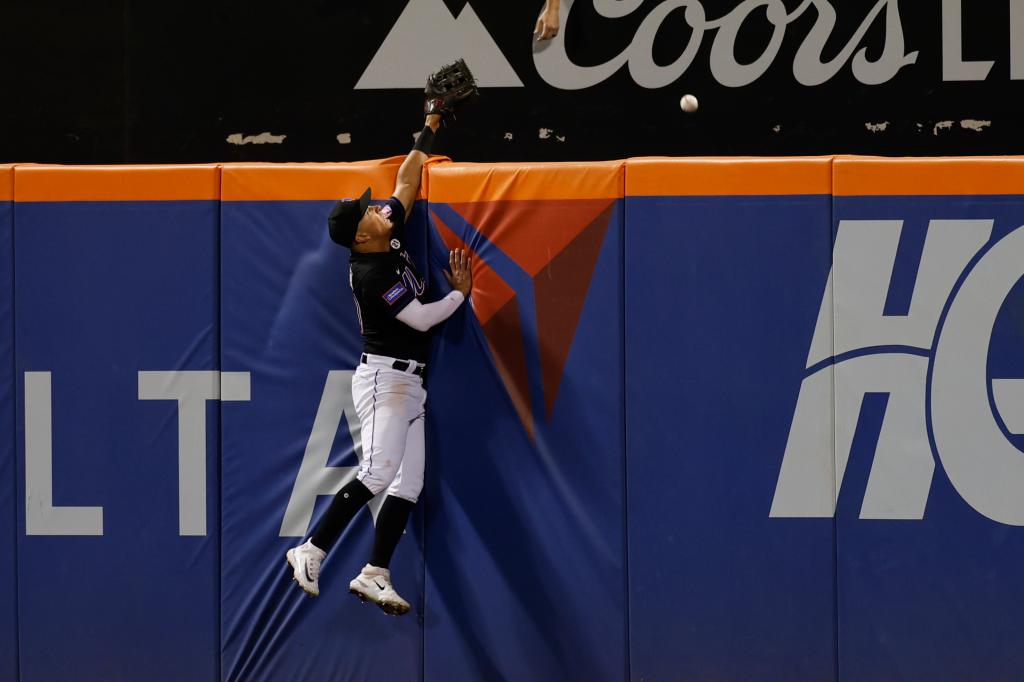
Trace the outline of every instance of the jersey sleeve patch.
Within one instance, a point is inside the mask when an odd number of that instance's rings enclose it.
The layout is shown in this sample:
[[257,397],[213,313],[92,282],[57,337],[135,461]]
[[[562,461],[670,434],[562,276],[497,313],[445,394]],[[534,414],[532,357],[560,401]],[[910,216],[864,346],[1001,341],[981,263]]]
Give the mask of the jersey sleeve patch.
[[384,300],[391,306],[409,291],[401,281],[392,287],[387,291],[383,295]]

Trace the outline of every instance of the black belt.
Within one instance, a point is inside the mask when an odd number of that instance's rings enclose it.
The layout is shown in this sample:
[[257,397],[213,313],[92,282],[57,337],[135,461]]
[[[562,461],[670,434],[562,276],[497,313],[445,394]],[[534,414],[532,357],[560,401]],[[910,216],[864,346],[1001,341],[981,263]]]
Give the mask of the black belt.
[[[398,360],[394,360],[391,366],[393,369],[404,372],[407,372],[411,363],[408,361]],[[423,376],[425,369],[425,365],[420,363],[413,363],[416,365],[411,373],[418,376]],[[366,364],[368,359],[365,353],[361,355],[361,362]]]

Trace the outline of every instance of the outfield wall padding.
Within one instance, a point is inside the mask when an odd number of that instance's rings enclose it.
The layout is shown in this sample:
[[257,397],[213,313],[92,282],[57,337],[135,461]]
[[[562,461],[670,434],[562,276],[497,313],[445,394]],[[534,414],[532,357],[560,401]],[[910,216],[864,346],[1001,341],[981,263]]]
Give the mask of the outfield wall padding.
[[[768,518],[780,455],[786,446],[792,403],[779,397],[795,395],[803,375],[805,356],[830,265],[831,160],[825,159],[745,160],[713,165],[701,160],[640,159],[627,163],[625,265],[626,422],[627,432],[631,679],[834,680],[834,530],[830,517],[796,524]],[[818,408],[823,447],[829,447],[831,405],[824,401]],[[832,471],[822,467],[817,483],[828,485]]]
[[1019,418],[1024,412],[1024,395],[1007,398],[997,387],[1024,384],[1024,249],[1024,159],[958,159],[921,161],[842,158],[834,163],[834,229],[837,233],[834,265],[836,445],[850,444],[836,515],[840,676],[843,680],[903,680],[1014,679],[1022,668],[1020,629],[1006,606],[1024,599],[1024,587],[1012,576],[1024,565],[1021,502],[1024,485],[1024,439]]
[[471,311],[461,309],[440,333],[432,361],[428,408],[433,474],[428,477],[426,567],[425,680],[458,679],[561,679],[622,680],[626,672],[625,467],[622,395],[622,305],[623,163],[509,165],[445,164],[432,169],[429,193],[432,280],[441,282],[449,248],[466,248],[473,256],[476,287]]
[[176,399],[142,399],[149,395],[176,395],[174,390],[147,392],[141,372],[215,372],[217,368],[219,285],[217,280],[219,168],[212,166],[181,168],[75,168],[22,167],[16,168],[15,289],[19,504],[18,527],[20,680],[215,680],[219,677],[217,634],[219,619],[219,418],[214,402],[201,400],[189,421],[191,437],[206,436],[179,455],[179,421],[189,413]]
[[15,450],[14,331],[13,311],[14,307],[13,285],[14,281],[13,238],[14,166],[0,165],[0,383],[0,479],[0,549],[3,557],[0,561],[0,678],[17,680],[17,624],[16,501]]
[[394,583],[414,609],[398,620],[348,596],[346,583],[369,557],[376,503],[357,516],[323,566],[320,598],[309,600],[292,582],[283,553],[306,536],[361,458],[361,435],[348,388],[362,344],[347,279],[347,252],[328,238],[325,220],[335,200],[371,189],[374,202],[388,198],[404,156],[356,163],[106,167],[0,166],[0,445],[0,550],[0,678],[35,682],[147,680],[468,682],[558,680],[1012,680],[1024,664],[1015,612],[1024,556],[1024,159],[648,158],[588,163],[469,164],[432,159],[409,217],[406,243],[437,299],[450,289],[443,274],[451,248],[466,248],[473,257],[473,296],[435,333],[429,357],[426,488],[392,564]]
[[[330,241],[325,222],[337,198],[358,196],[370,185],[374,200],[386,199],[394,186],[397,164],[348,164],[333,166],[231,166],[224,168],[221,213],[221,360],[224,371],[250,373],[251,401],[223,415],[222,655],[224,680],[349,679],[420,680],[422,633],[419,618],[389,619],[369,610],[347,594],[347,583],[367,561],[373,540],[373,521],[369,510],[358,514],[325,563],[319,600],[310,600],[296,587],[284,558],[287,549],[300,543],[323,514],[334,492],[355,475],[359,462],[355,445],[360,436],[350,393],[351,372],[359,360],[361,340],[347,280],[348,252]],[[422,516],[416,514],[392,564],[401,593],[422,613]],[[425,207],[418,204],[406,226],[417,252],[424,253]]]

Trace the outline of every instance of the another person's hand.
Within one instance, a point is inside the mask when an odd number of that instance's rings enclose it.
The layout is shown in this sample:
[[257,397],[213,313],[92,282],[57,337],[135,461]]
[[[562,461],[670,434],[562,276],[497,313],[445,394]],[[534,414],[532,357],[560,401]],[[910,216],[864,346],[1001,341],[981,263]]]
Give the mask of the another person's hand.
[[559,0],[546,0],[537,21],[534,32],[534,38],[539,41],[553,38],[557,35],[560,27],[559,12]]
[[456,249],[451,251],[449,260],[450,270],[444,272],[446,278],[453,289],[462,293],[464,297],[468,298],[470,294],[472,286],[471,258],[461,249]]

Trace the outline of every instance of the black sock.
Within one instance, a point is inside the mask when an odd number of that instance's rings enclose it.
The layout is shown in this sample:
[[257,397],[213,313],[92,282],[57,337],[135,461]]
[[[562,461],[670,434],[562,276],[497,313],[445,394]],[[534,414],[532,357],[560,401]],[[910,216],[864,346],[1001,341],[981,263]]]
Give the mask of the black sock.
[[392,556],[406,526],[410,514],[415,504],[405,499],[388,495],[385,500],[378,514],[376,521],[375,542],[369,564],[381,568],[388,568]]
[[358,480],[353,480],[342,488],[334,497],[326,514],[317,527],[311,538],[312,544],[326,552],[330,550],[337,538],[355,515],[373,496],[372,492]]

